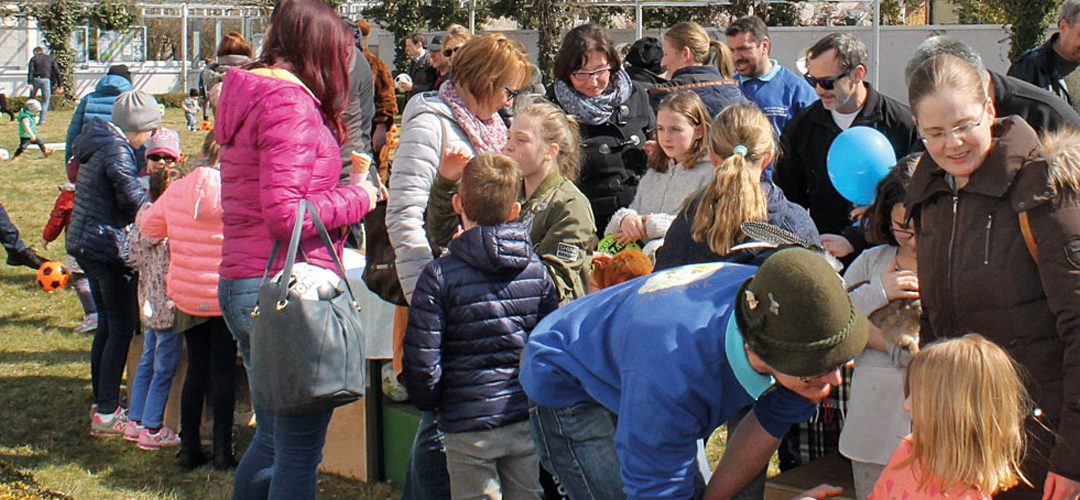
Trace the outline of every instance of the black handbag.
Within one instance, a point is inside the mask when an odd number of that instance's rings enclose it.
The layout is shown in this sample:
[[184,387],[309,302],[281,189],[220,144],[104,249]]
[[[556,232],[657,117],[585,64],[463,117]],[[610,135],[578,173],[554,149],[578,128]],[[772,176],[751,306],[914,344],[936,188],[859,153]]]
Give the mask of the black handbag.
[[362,279],[368,289],[377,295],[383,300],[398,306],[404,306],[408,305],[401,287],[396,268],[396,255],[389,238],[385,219],[387,205],[387,201],[379,201],[371,211],[365,215],[363,222],[365,233],[365,252],[366,262],[362,275]]
[[[334,249],[327,231],[314,209],[305,199],[299,205],[284,268],[278,280],[269,279],[269,272],[279,250],[279,242],[275,242],[260,285],[257,302],[252,314],[254,318],[251,343],[252,398],[254,407],[279,415],[302,415],[319,413],[354,401],[364,396],[365,359],[363,351],[364,341],[359,310],[339,257]],[[333,257],[340,278],[336,283],[324,282],[314,287],[307,283],[307,292],[318,289],[317,298],[305,292],[293,270],[306,212],[310,216],[324,245]]]

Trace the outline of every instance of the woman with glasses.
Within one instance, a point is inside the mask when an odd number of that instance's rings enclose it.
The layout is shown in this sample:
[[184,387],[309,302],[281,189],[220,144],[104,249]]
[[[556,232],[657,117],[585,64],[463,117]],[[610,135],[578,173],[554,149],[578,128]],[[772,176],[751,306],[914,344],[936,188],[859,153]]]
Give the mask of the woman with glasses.
[[908,221],[903,202],[912,171],[922,154],[912,154],[902,159],[877,186],[875,201],[867,210],[866,224],[867,240],[880,244],[861,253],[843,275],[853,304],[879,328],[887,331],[887,338],[873,335],[867,347],[856,359],[850,386],[845,422],[839,437],[839,451],[851,460],[856,496],[861,500],[866,499],[902,437],[910,433],[910,414],[902,410],[904,369],[916,344],[920,310],[915,301],[919,300],[916,254],[916,239]]
[[555,61],[554,75],[556,80],[549,94],[562,109],[578,121],[582,135],[583,159],[578,186],[590,201],[597,228],[605,228],[612,215],[620,208],[627,207],[634,197],[639,179],[647,170],[647,158],[643,148],[646,141],[651,138],[656,121],[645,90],[633,83],[624,69],[620,58],[608,33],[596,24],[585,24],[570,30],[564,37]]
[[[921,64],[908,79],[909,101],[926,150],[911,180],[905,201],[918,238],[918,282],[925,318],[921,330],[921,343],[977,331],[1001,346],[1031,375],[1025,379],[1041,422],[1029,421],[1029,444],[1023,471],[1033,487],[1020,486],[995,497],[1013,497],[1076,498],[1080,490],[1080,461],[1080,341],[1080,207],[1075,174],[1065,166],[1072,163],[1044,155],[1037,133],[1016,115],[994,120],[995,108],[987,96],[982,76],[969,64],[952,55],[940,55]],[[1079,145],[1075,141],[1066,145],[1074,151]]]

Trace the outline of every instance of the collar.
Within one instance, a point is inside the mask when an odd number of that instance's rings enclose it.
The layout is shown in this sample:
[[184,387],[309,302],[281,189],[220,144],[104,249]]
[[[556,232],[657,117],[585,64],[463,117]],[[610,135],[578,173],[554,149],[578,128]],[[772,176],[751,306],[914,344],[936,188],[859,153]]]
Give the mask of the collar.
[[750,397],[756,400],[767,390],[774,385],[776,381],[772,376],[762,374],[753,369],[746,354],[744,339],[736,324],[734,308],[732,309],[728,320],[725,337],[725,352],[729,365],[737,380]]
[[[863,84],[866,88],[867,92],[866,98],[863,104],[851,125],[852,126],[864,125],[873,127],[883,119],[882,106],[883,96],[879,93],[868,83],[864,81]],[[819,98],[811,105],[813,121],[823,125],[831,125],[835,127],[835,123],[829,110],[825,109]]]
[[251,73],[258,75],[287,81],[298,85],[302,88],[313,98],[318,99],[306,85],[295,75],[287,70],[280,68],[265,67],[251,70]]
[[557,166],[552,171],[541,183],[534,192],[527,202],[534,200],[538,200],[549,192],[555,189],[563,180]]
[[778,60],[769,58],[772,66],[769,71],[757,77],[745,77],[740,74],[739,79],[740,84],[752,80],[759,80],[763,82],[767,82],[773,79],[783,69]]

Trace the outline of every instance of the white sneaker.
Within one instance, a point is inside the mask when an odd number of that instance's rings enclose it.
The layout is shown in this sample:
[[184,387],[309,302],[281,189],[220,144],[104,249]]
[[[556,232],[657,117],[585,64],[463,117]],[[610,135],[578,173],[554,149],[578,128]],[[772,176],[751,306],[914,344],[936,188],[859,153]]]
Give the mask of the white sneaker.
[[97,329],[98,317],[97,313],[93,313],[86,316],[80,324],[74,328],[74,333],[86,333],[94,331]]

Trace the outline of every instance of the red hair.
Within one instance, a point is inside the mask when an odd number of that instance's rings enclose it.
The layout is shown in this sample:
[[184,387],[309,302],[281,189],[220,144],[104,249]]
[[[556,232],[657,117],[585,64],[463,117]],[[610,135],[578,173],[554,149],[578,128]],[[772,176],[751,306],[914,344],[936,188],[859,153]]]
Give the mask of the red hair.
[[246,40],[241,33],[235,32],[230,32],[224,36],[217,50],[216,56],[220,57],[230,55],[243,55],[249,57],[253,57],[254,53],[252,47]]
[[347,141],[347,132],[340,117],[347,103],[350,84],[350,75],[355,39],[334,10],[321,0],[289,0],[278,5],[272,16],[269,32],[263,42],[262,53],[257,65],[281,67],[295,74],[320,101],[320,114],[339,142]]

